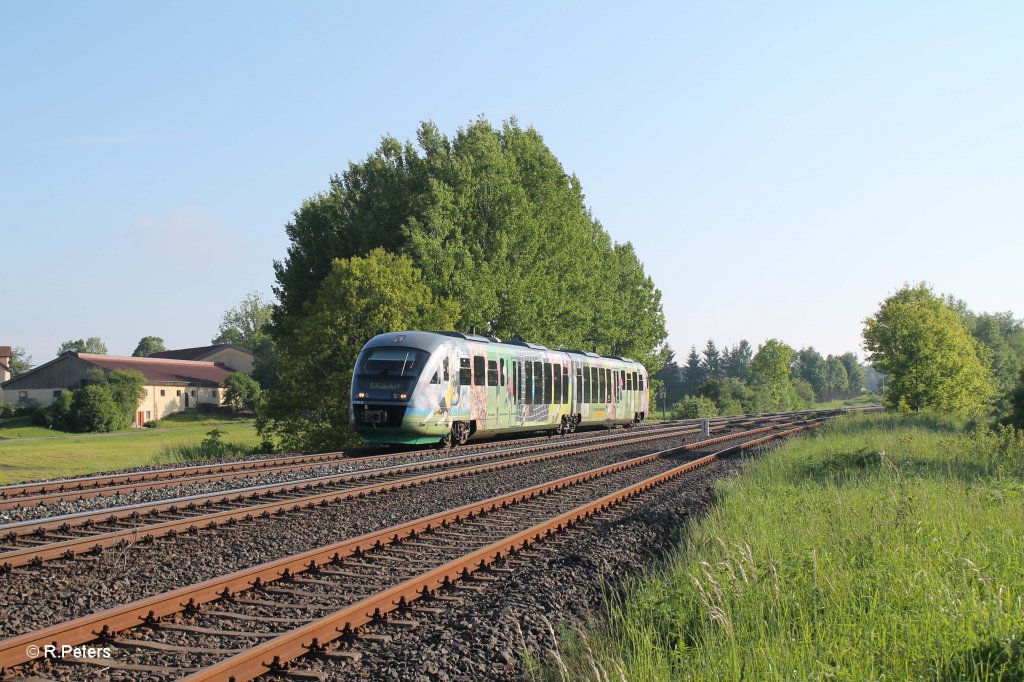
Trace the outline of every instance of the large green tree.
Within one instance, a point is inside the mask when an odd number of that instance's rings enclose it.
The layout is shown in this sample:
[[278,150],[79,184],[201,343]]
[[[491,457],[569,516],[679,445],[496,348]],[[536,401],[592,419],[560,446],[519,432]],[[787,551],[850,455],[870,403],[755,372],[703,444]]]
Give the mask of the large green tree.
[[279,372],[279,359],[274,340],[270,334],[270,327],[273,304],[265,300],[259,292],[251,292],[236,306],[228,310],[223,314],[218,333],[211,342],[215,344],[230,343],[247,349],[253,352],[255,360],[252,376],[263,388],[270,388],[277,384]]
[[428,122],[420,127],[415,144],[387,137],[369,157],[331,178],[330,189],[305,201],[286,228],[290,243],[285,261],[275,263],[278,304],[274,307],[272,335],[280,345],[299,332],[335,259],[364,256],[376,248],[408,256],[435,298],[460,302],[459,315],[451,322],[459,329],[477,328],[504,337],[515,334],[552,347],[578,348],[633,357],[655,371],[664,363],[666,331],[659,293],[629,244],[615,244],[586,207],[579,180],[565,171],[537,132],[512,120],[497,128],[481,118],[449,138]]
[[11,355],[8,368],[13,378],[32,369],[32,356],[28,354],[23,347],[17,346],[12,348]]
[[436,329],[449,327],[458,316],[458,305],[434,296],[410,258],[376,248],[366,256],[335,260],[314,299],[306,304],[304,313],[280,344],[281,374],[279,384],[268,392],[264,410],[257,416],[261,434],[277,438],[285,449],[312,450],[336,449],[353,443],[355,439],[348,423],[350,389],[355,360],[362,346],[373,336],[393,330],[415,328]]
[[995,390],[989,371],[979,356],[979,347],[958,313],[950,307],[925,284],[906,286],[885,300],[876,314],[866,320],[863,334],[872,365],[887,375],[885,400],[888,405],[908,410],[934,409],[959,414],[975,414],[988,410]]
[[144,336],[139,342],[132,354],[135,357],[146,357],[154,353],[167,351],[163,338],[156,336]]
[[100,354],[108,354],[107,347],[99,337],[89,337],[88,339],[68,340],[61,344],[56,355],[60,355],[68,351],[73,351],[81,353]]
[[803,402],[789,378],[795,350],[778,339],[769,339],[759,347],[751,362],[749,380],[752,386],[763,395],[760,399],[762,409],[779,410],[787,410],[803,406]]

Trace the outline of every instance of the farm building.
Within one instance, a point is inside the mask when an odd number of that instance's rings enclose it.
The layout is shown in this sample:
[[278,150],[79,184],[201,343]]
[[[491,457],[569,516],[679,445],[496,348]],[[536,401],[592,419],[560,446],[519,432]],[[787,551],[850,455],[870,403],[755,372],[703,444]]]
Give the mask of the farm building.
[[128,357],[70,352],[1,384],[3,401],[16,404],[45,405],[53,401],[62,391],[81,387],[90,372],[97,370],[108,372],[119,370],[138,371],[146,378],[145,394],[137,409],[135,423],[139,424],[203,405],[219,405],[223,403],[225,379],[235,371],[252,372],[252,355],[247,350],[227,344],[196,349],[188,349],[157,354],[163,356],[172,353],[202,352],[203,357],[224,358],[218,361],[169,358],[165,357]]

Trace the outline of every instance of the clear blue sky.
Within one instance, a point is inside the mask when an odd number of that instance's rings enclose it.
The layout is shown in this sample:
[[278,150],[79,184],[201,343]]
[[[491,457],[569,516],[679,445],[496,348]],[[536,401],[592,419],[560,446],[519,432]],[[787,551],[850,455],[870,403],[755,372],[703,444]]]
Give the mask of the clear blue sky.
[[776,337],[830,354],[860,349],[861,321],[901,284],[921,280],[966,299],[976,310],[1024,312],[1024,5],[1019,3],[875,2],[868,3],[572,2],[492,3],[0,2],[0,227],[4,297],[0,312],[0,345],[24,345],[37,364],[48,361],[64,339],[99,335],[114,354],[130,354],[142,335],[162,335],[170,348],[207,344],[225,311],[253,289],[270,295],[273,260],[285,256],[284,225],[303,199],[325,188],[329,175],[371,151],[384,133],[409,139],[421,120],[432,119],[448,134],[482,113],[494,123],[513,116],[538,130],[568,171],[579,176],[593,212],[617,241],[632,241],[663,294],[671,341],[679,355],[713,337],[719,345]]

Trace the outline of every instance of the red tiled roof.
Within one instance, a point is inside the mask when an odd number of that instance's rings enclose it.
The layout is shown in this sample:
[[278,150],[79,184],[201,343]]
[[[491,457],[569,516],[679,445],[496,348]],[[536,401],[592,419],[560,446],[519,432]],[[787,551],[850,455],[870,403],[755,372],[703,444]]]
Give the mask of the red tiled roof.
[[81,353],[77,353],[78,358],[95,366],[112,371],[119,370],[133,370],[141,372],[149,382],[210,383],[223,386],[225,378],[234,372],[210,362],[179,360],[145,357],[127,357]]

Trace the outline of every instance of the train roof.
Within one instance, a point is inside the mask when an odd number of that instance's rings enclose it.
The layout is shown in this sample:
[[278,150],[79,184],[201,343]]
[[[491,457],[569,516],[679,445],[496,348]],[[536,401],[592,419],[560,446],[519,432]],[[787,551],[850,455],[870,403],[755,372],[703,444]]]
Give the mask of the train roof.
[[367,342],[366,346],[380,347],[395,344],[407,345],[428,352],[432,352],[442,345],[448,338],[456,338],[474,342],[533,349],[543,351],[551,351],[583,356],[596,359],[610,359],[625,362],[639,364],[628,358],[617,356],[603,356],[593,352],[568,349],[550,349],[542,345],[531,343],[517,335],[508,341],[503,341],[497,337],[472,334],[455,331],[397,331],[376,336]]

